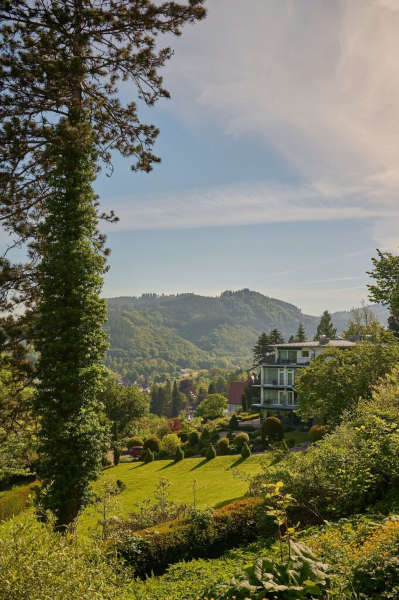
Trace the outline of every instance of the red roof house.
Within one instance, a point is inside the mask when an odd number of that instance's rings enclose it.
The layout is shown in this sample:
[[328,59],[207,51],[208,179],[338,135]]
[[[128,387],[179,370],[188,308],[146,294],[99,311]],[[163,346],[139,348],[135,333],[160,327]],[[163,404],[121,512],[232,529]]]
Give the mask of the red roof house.
[[236,411],[242,407],[242,395],[245,389],[249,385],[250,381],[237,381],[231,383],[228,395],[227,409],[229,413]]

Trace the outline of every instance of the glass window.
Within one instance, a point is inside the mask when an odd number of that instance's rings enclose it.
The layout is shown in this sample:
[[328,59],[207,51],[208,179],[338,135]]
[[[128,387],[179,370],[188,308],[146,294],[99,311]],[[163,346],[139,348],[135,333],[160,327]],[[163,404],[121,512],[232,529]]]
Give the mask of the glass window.
[[302,350],[302,357],[304,358],[308,358],[310,354],[309,351],[310,350]]
[[289,369],[288,371],[287,369],[287,385],[292,386],[294,385],[294,371],[293,369]]
[[278,368],[274,368],[266,367],[264,368],[263,377],[263,383],[267,385],[277,385],[278,383]]
[[285,371],[284,369],[280,369],[279,372],[279,385],[285,385]]
[[264,404],[277,404],[278,402],[278,390],[269,389],[268,390],[264,390]]

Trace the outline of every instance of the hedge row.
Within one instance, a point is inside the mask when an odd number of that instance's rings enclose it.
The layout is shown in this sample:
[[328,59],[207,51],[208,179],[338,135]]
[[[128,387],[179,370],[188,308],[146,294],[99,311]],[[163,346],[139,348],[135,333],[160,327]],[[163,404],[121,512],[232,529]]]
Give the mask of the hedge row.
[[13,489],[0,498],[0,521],[9,519],[21,512],[31,504],[33,493],[33,487],[38,485],[37,480],[24,486]]
[[275,526],[270,518],[267,522],[262,518],[262,532],[259,531],[257,513],[262,502],[261,498],[254,497],[241,500],[214,511],[199,511],[190,519],[177,520],[155,527],[150,528],[128,535],[118,543],[118,551],[121,557],[129,564],[133,566],[136,576],[144,577],[153,573],[157,575],[162,574],[170,564],[183,560],[190,560],[194,558],[214,558],[219,556],[228,549],[254,541],[260,534],[269,536],[274,534]]

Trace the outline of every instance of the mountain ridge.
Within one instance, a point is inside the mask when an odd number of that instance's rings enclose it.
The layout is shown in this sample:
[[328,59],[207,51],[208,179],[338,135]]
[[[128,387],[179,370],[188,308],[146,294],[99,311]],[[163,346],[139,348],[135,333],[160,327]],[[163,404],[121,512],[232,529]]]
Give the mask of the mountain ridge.
[[[314,336],[320,317],[306,314],[293,304],[247,289],[235,291],[226,291],[214,297],[191,293],[163,295],[145,294],[139,297],[124,296],[107,299],[108,317],[106,327],[110,340],[110,346],[105,363],[130,381],[156,379],[177,376],[181,368],[197,369],[214,367],[229,368],[249,365],[251,358],[251,350],[259,335],[264,331],[278,328],[286,338],[295,333],[301,322],[309,339]],[[331,315],[338,332],[342,332],[350,318],[350,311],[340,311]],[[374,309],[379,320],[386,321],[387,310],[377,305]]]

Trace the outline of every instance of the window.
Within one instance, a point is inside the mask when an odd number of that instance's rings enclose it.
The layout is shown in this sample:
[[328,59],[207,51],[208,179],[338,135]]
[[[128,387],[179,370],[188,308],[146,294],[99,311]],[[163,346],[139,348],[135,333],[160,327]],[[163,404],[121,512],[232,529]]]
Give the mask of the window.
[[278,383],[278,368],[266,368],[265,366],[263,373],[263,384],[270,385],[277,385]]
[[302,350],[302,357],[304,358],[308,358],[310,355],[309,350]]
[[289,369],[288,371],[287,369],[287,385],[289,386],[293,386],[294,384],[294,371],[293,369]]
[[284,369],[280,369],[279,372],[279,385],[285,385],[285,371]]

